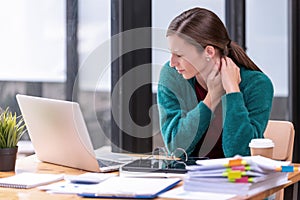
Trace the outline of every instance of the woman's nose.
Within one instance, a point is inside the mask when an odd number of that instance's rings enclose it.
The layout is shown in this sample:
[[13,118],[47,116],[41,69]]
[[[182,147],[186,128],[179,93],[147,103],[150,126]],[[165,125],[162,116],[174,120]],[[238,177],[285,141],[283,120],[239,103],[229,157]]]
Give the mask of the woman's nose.
[[174,67],[178,65],[178,62],[176,56],[175,57],[172,53],[170,61],[170,66],[173,67]]

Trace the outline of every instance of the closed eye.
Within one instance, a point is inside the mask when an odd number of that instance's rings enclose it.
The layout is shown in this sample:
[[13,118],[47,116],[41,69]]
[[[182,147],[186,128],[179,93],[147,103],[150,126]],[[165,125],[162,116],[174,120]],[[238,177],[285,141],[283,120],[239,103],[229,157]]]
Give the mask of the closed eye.
[[175,56],[179,58],[183,56],[182,55],[174,54],[173,52],[173,56]]

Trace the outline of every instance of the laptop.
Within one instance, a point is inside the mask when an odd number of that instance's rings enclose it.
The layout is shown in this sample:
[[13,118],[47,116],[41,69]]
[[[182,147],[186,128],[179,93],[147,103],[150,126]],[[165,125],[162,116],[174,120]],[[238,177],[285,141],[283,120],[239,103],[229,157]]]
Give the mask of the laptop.
[[105,172],[118,170],[124,164],[134,160],[134,157],[120,153],[114,153],[107,151],[98,151],[97,156],[93,148],[89,135],[79,104],[75,102],[52,99],[19,94],[18,94],[16,96],[19,107],[28,131],[29,136],[33,145],[37,158],[42,161],[65,166],[93,172]]

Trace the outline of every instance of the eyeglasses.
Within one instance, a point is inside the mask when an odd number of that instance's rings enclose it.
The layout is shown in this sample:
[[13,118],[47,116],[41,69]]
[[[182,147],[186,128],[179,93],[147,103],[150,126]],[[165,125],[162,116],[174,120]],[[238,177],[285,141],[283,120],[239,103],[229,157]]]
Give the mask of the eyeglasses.
[[152,157],[154,157],[158,159],[167,159],[177,161],[184,161],[184,162],[188,161],[188,156],[186,152],[183,148],[176,148],[169,156],[167,149],[164,147],[157,147],[153,149],[152,153]]
[[153,158],[157,160],[164,160],[159,162],[165,163],[164,162],[164,161],[172,168],[184,168],[188,165],[196,165],[196,161],[198,160],[209,159],[208,157],[188,157],[187,153],[186,152],[183,148],[177,148],[172,152],[169,155],[167,149],[164,147],[157,147],[153,149],[152,154],[149,159],[152,158]]
[[141,168],[146,171],[150,172],[177,173],[182,174],[187,172],[187,169],[186,169],[188,165],[197,165],[196,161],[198,160],[205,159],[209,159],[206,157],[188,157],[188,155],[184,149],[182,148],[178,148],[173,151],[174,152],[169,153],[165,147],[157,147],[153,149],[152,153],[149,157],[136,160],[129,164],[132,171],[132,169]]

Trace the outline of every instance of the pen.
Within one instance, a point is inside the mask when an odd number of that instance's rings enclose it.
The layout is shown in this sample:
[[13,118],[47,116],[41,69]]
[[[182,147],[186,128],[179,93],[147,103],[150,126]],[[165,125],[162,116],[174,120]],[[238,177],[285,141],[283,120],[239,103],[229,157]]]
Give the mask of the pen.
[[99,182],[100,181],[95,181],[81,180],[72,180],[71,183],[76,184],[87,184],[85,185],[94,184],[98,184]]
[[290,172],[299,171],[299,168],[291,165],[292,166],[281,166],[276,168],[275,171],[280,172]]
[[145,195],[140,195],[133,193],[116,193],[118,192],[114,193],[100,193],[96,192],[94,193],[86,192],[82,192],[84,193],[79,193],[78,195],[83,197],[94,198],[102,198],[100,197],[107,198],[118,198],[116,197],[125,198],[142,198],[147,196]]

